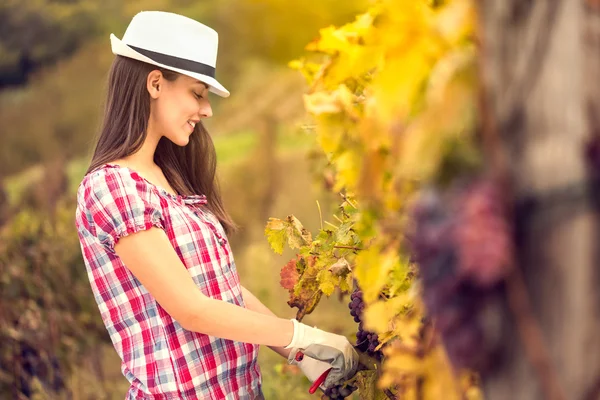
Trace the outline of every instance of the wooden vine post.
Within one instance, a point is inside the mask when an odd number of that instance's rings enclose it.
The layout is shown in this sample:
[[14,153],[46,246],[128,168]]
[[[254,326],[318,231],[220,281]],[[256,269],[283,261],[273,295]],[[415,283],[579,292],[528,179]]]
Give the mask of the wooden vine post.
[[484,98],[488,108],[487,128],[498,136],[514,199],[519,252],[516,263],[525,288],[525,298],[511,298],[509,281],[502,327],[502,347],[495,370],[482,378],[487,399],[567,399],[600,400],[600,244],[598,210],[593,204],[584,155],[585,144],[590,137],[600,133],[600,2],[592,0],[567,1],[563,0],[486,0],[479,3]]

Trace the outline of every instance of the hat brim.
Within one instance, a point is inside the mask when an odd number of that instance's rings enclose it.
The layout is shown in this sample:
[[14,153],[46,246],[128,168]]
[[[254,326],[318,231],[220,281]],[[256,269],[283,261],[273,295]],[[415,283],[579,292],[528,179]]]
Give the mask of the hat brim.
[[230,92],[214,78],[203,74],[192,72],[156,62],[150,58],[141,54],[127,45],[113,34],[110,35],[112,52],[116,55],[119,55],[148,63],[195,78],[205,83],[209,86],[209,91],[214,93],[222,97],[229,97]]

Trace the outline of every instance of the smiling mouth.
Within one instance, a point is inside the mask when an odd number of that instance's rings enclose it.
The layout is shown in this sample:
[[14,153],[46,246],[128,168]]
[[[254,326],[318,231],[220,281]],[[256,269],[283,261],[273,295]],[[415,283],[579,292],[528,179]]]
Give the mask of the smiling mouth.
[[187,124],[193,128],[191,129],[194,129],[196,124],[196,122],[190,121],[186,122],[189,123]]

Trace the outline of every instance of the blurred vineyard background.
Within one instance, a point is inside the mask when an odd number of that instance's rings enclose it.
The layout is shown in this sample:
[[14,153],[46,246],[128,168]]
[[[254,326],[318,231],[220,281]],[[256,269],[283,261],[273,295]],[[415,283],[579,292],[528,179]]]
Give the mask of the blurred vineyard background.
[[[111,32],[121,37],[131,17],[139,11],[152,9],[177,12],[201,21],[219,31],[218,79],[233,93],[229,99],[213,98],[214,117],[206,123],[217,147],[219,162],[218,171],[226,205],[243,230],[231,239],[242,282],[279,316],[292,318],[296,313],[286,305],[287,291],[279,286],[279,269],[294,254],[274,255],[262,234],[268,216],[283,217],[293,212],[310,230],[319,227],[318,200],[324,215],[329,215],[340,201],[327,190],[331,182],[312,172],[323,161],[320,151],[314,150],[311,124],[303,111],[302,96],[306,84],[301,75],[286,64],[303,53],[304,46],[318,35],[318,28],[350,21],[365,8],[366,0],[311,2],[310,8],[301,2],[278,0],[164,0],[121,1],[117,0],[5,0],[0,5],[0,398],[122,399],[129,385],[120,372],[120,363],[103,326],[89,287],[74,226],[75,192],[88,163],[103,104],[105,79],[112,59],[108,37]],[[307,380],[266,347],[259,353],[266,399],[309,399]],[[355,326],[346,306],[333,295],[304,321],[331,331],[351,335]]]

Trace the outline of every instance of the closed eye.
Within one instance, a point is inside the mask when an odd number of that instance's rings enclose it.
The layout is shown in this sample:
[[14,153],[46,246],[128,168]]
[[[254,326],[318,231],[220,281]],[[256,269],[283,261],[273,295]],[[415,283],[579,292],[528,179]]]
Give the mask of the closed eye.
[[202,95],[198,94],[199,93],[194,92],[194,96],[198,99],[202,99],[203,98]]

